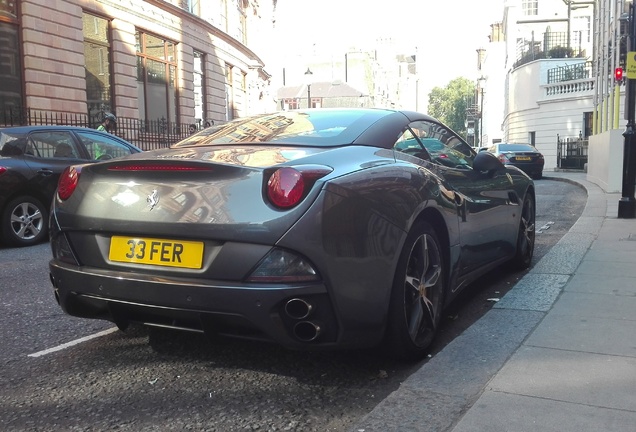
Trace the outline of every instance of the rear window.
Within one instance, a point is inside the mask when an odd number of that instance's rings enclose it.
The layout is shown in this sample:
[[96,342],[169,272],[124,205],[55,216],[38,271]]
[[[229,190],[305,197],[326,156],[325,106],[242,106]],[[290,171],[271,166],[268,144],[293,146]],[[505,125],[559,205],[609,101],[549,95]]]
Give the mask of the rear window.
[[500,144],[499,146],[499,150],[502,151],[538,151],[532,145],[526,144]]
[[273,143],[277,145],[308,145],[322,147],[338,146],[351,143],[366,130],[369,126],[382,117],[391,114],[387,111],[372,110],[334,111],[327,109],[322,109],[308,112],[298,111],[290,111],[235,120],[223,125],[210,127],[172,146],[179,147],[218,145],[223,145],[239,143]]
[[2,131],[0,134],[0,156],[5,156],[5,157],[22,155],[24,152],[25,142],[26,140],[22,134],[13,134]]

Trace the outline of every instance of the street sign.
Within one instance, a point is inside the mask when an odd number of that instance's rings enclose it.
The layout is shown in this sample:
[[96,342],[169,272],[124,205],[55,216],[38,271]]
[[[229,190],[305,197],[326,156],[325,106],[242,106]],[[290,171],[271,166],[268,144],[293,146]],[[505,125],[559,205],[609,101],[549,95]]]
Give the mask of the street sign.
[[628,79],[636,79],[636,51],[631,51],[627,53],[626,60],[626,74],[625,74]]

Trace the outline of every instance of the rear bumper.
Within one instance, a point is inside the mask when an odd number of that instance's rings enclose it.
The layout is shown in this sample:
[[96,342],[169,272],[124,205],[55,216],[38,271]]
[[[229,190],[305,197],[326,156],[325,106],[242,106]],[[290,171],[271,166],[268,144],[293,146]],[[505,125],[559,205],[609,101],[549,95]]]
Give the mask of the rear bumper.
[[299,349],[356,348],[372,346],[378,343],[382,333],[376,330],[363,335],[355,331],[355,337],[346,338],[326,287],[320,283],[279,286],[250,286],[197,279],[160,277],[73,266],[53,260],[49,263],[51,281],[54,287],[56,298],[64,311],[70,315],[112,321],[122,328],[132,323],[201,332],[211,336],[223,336],[246,339],[272,341],[287,347]]
[[536,175],[540,175],[543,172],[544,168],[544,164],[536,164],[532,163],[528,164],[516,163],[513,165],[525,173],[532,177]]

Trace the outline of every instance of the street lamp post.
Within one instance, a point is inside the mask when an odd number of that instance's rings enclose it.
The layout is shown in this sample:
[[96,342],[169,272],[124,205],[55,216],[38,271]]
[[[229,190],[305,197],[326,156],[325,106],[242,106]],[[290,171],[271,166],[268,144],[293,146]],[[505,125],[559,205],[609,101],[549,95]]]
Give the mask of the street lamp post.
[[[619,201],[618,210],[618,218],[636,218],[636,200],[635,196],[636,166],[636,79],[631,79],[628,74],[627,79],[626,110],[627,123],[625,132],[623,133],[624,141],[622,183],[622,196]],[[633,55],[636,48],[636,8],[630,5],[630,15],[628,45],[628,56]]]
[[307,71],[305,73],[304,72],[307,89],[307,109],[311,108],[311,85],[313,73],[308,67]]
[[479,103],[479,147],[483,147],[483,121],[484,99],[484,87],[486,80],[486,76],[480,76],[477,81],[478,81],[478,87],[479,95],[478,93]]

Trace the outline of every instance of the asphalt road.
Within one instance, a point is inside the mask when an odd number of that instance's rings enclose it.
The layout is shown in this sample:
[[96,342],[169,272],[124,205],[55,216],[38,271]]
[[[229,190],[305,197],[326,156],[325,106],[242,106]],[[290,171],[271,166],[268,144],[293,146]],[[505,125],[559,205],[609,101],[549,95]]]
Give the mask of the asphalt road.
[[[138,326],[126,332],[112,331],[111,323],[78,319],[64,315],[54,301],[47,266],[50,253],[47,243],[29,248],[15,249],[0,248],[0,314],[3,318],[0,347],[0,431],[164,431],[168,430],[231,431],[346,431],[400,385],[403,380],[426,362],[407,364],[389,360],[373,351],[319,353],[290,351],[271,345],[234,342],[214,346],[198,335],[154,333]],[[537,239],[534,262],[538,261],[578,219],[586,202],[584,190],[568,183],[544,179],[537,182]],[[433,356],[492,307],[522,275],[499,269],[482,278],[448,310],[440,334],[430,352]]]

